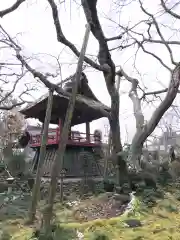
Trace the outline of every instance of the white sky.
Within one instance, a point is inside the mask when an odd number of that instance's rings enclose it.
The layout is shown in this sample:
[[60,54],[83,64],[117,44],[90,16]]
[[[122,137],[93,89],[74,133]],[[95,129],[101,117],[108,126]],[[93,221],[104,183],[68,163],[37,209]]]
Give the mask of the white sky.
[[[76,68],[77,58],[73,55],[71,51],[66,48],[56,40],[56,35],[51,14],[51,10],[46,1],[38,0],[30,0],[21,5],[19,9],[12,13],[7,15],[0,21],[12,37],[17,36],[18,41],[23,45],[25,54],[37,58],[41,61],[35,61],[31,65],[45,72],[55,72],[57,65],[55,59],[48,55],[58,56],[61,52],[60,61],[62,65],[62,78],[64,79],[73,73]],[[158,81],[167,86],[170,76],[169,72],[162,67],[159,63],[150,56],[140,53],[136,57],[136,68],[140,72],[140,76],[134,67],[135,55],[136,48],[131,48],[122,52],[120,51],[113,52],[112,56],[117,66],[121,65],[129,75],[136,77],[147,87],[147,91],[157,90],[163,88]],[[120,16],[112,0],[99,0],[98,2],[100,19],[106,36],[109,37],[119,34],[119,27],[114,23],[106,19],[106,15],[114,21],[119,22],[126,27],[128,24],[132,25],[140,20],[144,17],[137,3],[130,4],[122,10]],[[67,1],[59,7],[59,15],[63,31],[66,37],[76,45],[80,50],[85,29],[85,18],[82,9],[73,1]],[[135,133],[135,122],[132,109],[132,103],[127,94],[130,86],[128,82],[121,83],[121,89],[120,108],[120,114],[121,134],[124,141],[130,141]],[[89,80],[89,84],[93,91],[100,101],[107,105],[111,102],[105,84],[102,73],[98,72],[91,68],[86,71]],[[148,48],[157,53],[169,64],[169,56],[164,46],[154,45]],[[87,54],[96,55],[98,50],[98,44],[91,34],[89,42]],[[104,125],[108,124],[107,119],[101,119],[91,124],[91,131],[98,128],[104,131]],[[154,107],[145,105],[143,111],[147,120],[151,117]],[[12,5],[14,0],[0,1],[0,11]],[[157,12],[158,8],[157,1],[148,1],[152,3],[147,5],[152,12]],[[37,98],[47,91],[41,87],[38,92],[34,92],[34,97]],[[162,19],[163,23],[167,23],[172,25],[172,20],[165,16]],[[164,33],[170,38],[171,31],[165,28]],[[25,81],[34,81],[29,74]],[[117,46],[118,42],[116,41],[111,43],[111,47]],[[175,49],[176,52],[175,57],[179,55],[177,49]],[[23,82],[19,88],[23,89]],[[7,56],[1,55],[3,59]],[[81,125],[80,130],[84,129]],[[55,80],[59,82],[60,78]]]

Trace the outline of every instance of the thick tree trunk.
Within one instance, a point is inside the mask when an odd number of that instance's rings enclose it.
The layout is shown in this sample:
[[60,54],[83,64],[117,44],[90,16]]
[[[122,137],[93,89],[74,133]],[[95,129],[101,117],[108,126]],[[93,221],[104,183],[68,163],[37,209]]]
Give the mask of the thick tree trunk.
[[118,157],[117,153],[120,152],[122,152],[122,145],[120,139],[120,134],[119,115],[119,94],[116,89],[115,92],[115,94],[112,94],[111,97],[111,116],[109,120],[110,125],[111,129],[112,139],[112,149],[113,147],[112,153],[113,157],[116,167],[116,184],[120,186],[121,185],[122,185],[128,181],[128,174],[127,169],[126,162],[124,159],[122,154],[121,153]]
[[140,170],[139,161],[140,155],[141,157],[142,149],[143,145],[147,138],[154,130],[158,124],[164,114],[169,108],[172,104],[178,92],[178,91],[180,84],[180,65],[178,64],[172,72],[168,90],[166,95],[164,99],[157,108],[153,114],[150,120],[145,124],[144,121],[144,117],[142,113],[141,104],[140,100],[137,95],[137,90],[138,80],[130,77],[122,70],[121,72],[126,79],[132,83],[132,87],[130,92],[130,96],[132,100],[134,109],[134,113],[136,120],[136,126],[137,130],[135,135],[133,138],[132,143],[130,149],[130,153],[128,157],[128,161],[134,164],[137,170]]
[[128,156],[127,162],[130,163],[131,166],[137,170],[135,171],[139,171],[141,170],[140,163],[140,159],[142,154],[143,142],[139,141],[139,135],[143,134],[141,133],[137,134],[136,133],[131,144]]
[[91,27],[91,31],[94,36],[97,40],[99,44],[98,60],[100,64],[103,69],[103,72],[107,88],[111,98],[111,115],[109,119],[112,135],[112,139],[113,151],[114,161],[116,161],[118,175],[117,180],[118,184],[124,183],[126,177],[127,180],[127,174],[126,163],[123,158],[123,156],[117,156],[116,152],[122,151],[122,147],[120,139],[119,113],[119,94],[115,86],[115,65],[113,61],[108,47],[107,40],[104,35],[98,16],[96,5],[97,5],[97,0],[81,0],[81,1],[86,18]]
[[117,155],[118,152],[122,152],[122,147],[120,135],[119,113],[120,104],[119,99],[119,91],[115,86],[115,76],[112,72],[109,74],[104,74],[104,75],[106,82],[107,88],[111,98],[111,113],[109,119],[110,126],[111,130],[112,144],[112,152],[113,158],[116,168],[116,183],[118,186],[122,185],[127,182],[128,182],[128,175],[126,161],[124,161],[123,154],[121,154]]
[[53,206],[54,200],[56,193],[56,189],[58,177],[63,167],[63,161],[64,153],[66,148],[66,144],[68,139],[68,135],[71,124],[76,98],[77,91],[81,76],[82,71],[82,67],[89,37],[90,29],[90,27],[88,23],[87,27],[82,47],[77,67],[76,74],[72,90],[72,94],[69,100],[68,108],[67,110],[65,119],[61,135],[60,136],[60,140],[58,150],[55,159],[53,163],[51,174],[50,190],[49,194],[48,205],[45,210],[43,226],[43,232],[45,232],[48,234],[52,217],[53,211]]

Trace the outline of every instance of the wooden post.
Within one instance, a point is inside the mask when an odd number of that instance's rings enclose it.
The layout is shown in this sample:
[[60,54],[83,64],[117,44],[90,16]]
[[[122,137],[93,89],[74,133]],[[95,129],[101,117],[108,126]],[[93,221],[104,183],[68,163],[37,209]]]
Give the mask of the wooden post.
[[63,120],[59,119],[58,130],[56,133],[56,139],[58,142],[59,145],[59,141],[62,127],[62,121]]
[[63,203],[63,184],[64,180],[63,182],[65,176],[65,172],[66,174],[65,169],[61,169],[63,170],[60,172],[60,202]]
[[[119,169],[118,158],[116,155],[116,183],[119,184],[119,180],[120,178],[119,173]],[[117,84],[116,87],[119,95],[120,83],[121,78],[118,74]],[[120,105],[120,96],[119,98],[119,107]],[[112,137],[111,140],[112,142]],[[111,134],[112,136],[112,133]]]
[[30,222],[34,221],[36,212],[36,209],[39,197],[40,191],[40,187],[41,177],[43,174],[43,167],[46,151],[46,146],[48,138],[48,134],[49,124],[51,119],[51,115],[53,100],[53,91],[51,90],[50,89],[49,94],[47,106],[45,120],[43,126],[44,126],[41,140],[41,144],[39,158],[37,170],[35,183],[33,187],[32,201],[31,204],[29,211],[29,220]]
[[83,43],[78,61],[75,78],[73,82],[72,90],[72,94],[69,98],[69,102],[62,131],[61,130],[60,141],[57,153],[53,163],[51,174],[50,190],[49,194],[48,205],[48,209],[47,213],[44,217],[44,224],[43,229],[47,232],[50,226],[50,224],[52,217],[53,206],[54,200],[56,193],[57,179],[59,175],[60,172],[62,171],[63,165],[64,151],[65,153],[66,146],[68,139],[69,128],[70,128],[75,105],[77,92],[82,72],[82,68],[86,50],[90,32],[90,26],[91,25],[87,24],[84,38]]
[[86,122],[86,139],[89,143],[90,141],[90,123],[88,122]]

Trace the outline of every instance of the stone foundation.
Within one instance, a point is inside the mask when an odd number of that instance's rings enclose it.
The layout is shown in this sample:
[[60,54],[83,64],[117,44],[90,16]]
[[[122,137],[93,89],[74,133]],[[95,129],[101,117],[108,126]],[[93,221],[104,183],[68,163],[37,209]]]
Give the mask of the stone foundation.
[[[94,194],[101,192],[103,188],[102,181],[101,179],[89,179],[85,181],[82,179],[73,179],[71,182],[70,178],[68,182],[67,179],[63,182],[63,190],[64,196],[69,196],[72,194],[78,196],[89,193]],[[49,182],[50,180],[48,179],[43,182],[45,183],[41,185],[43,186],[45,191],[47,190],[48,192]],[[60,191],[60,186],[61,184],[59,180],[57,188],[57,193],[61,192]]]

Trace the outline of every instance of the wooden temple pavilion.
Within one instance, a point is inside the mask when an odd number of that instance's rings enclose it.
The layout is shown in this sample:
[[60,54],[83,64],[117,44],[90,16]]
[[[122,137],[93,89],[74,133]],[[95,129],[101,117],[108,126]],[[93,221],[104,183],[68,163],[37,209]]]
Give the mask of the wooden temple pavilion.
[[[85,74],[83,72],[78,90],[78,94],[76,100],[75,107],[72,119],[72,126],[84,123],[86,124],[86,132],[82,133],[77,131],[70,131],[64,158],[64,167],[67,172],[67,177],[82,177],[85,164],[87,167],[88,175],[95,176],[99,176],[103,164],[97,161],[102,158],[102,141],[100,132],[97,129],[92,135],[90,132],[90,123],[94,120],[107,116],[110,112],[110,108],[101,103],[95,96],[90,88]],[[65,116],[68,105],[70,93],[72,89],[72,83],[73,79],[70,79],[61,90],[62,94],[58,94],[54,93],[51,119],[50,123],[59,126],[55,129],[49,129],[47,147],[44,168],[44,175],[47,176],[50,174],[52,163],[56,153]],[[35,118],[43,123],[45,118],[47,104],[48,98],[48,94],[45,94],[34,103],[19,111],[27,118]],[[29,131],[30,135],[30,145],[36,152],[33,163],[33,170],[36,170],[39,157],[41,136],[41,128],[38,133]]]

